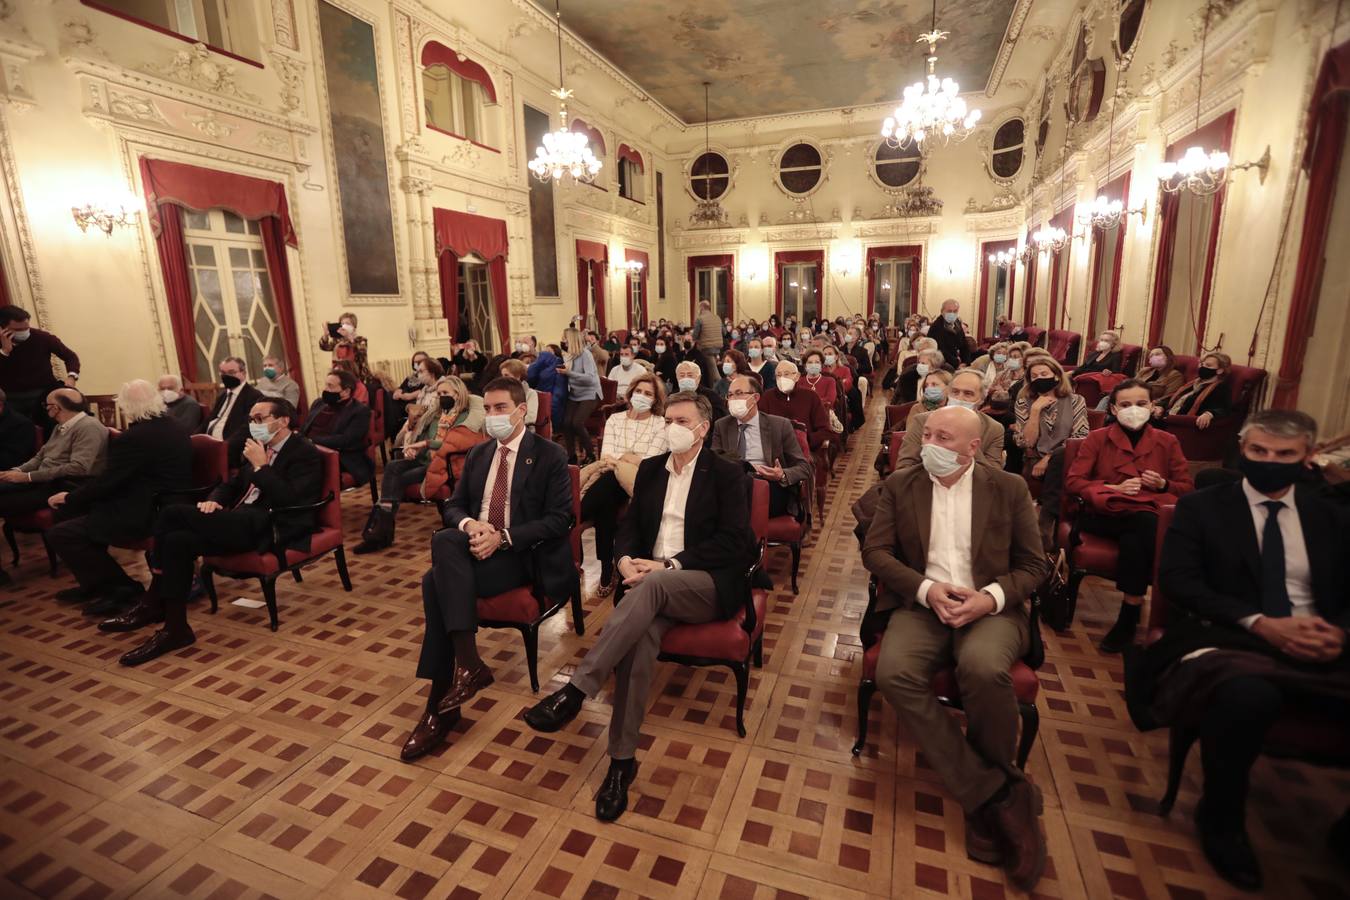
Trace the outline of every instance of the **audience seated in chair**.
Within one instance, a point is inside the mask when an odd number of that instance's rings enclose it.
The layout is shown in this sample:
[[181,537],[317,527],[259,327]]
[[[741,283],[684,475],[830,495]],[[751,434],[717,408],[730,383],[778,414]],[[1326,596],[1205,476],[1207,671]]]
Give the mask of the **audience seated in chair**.
[[165,374],[160,377],[157,383],[157,389],[165,405],[167,415],[174,419],[191,434],[201,431],[203,416],[203,407],[194,397],[183,392],[181,379],[177,375]]
[[123,384],[116,399],[128,427],[108,444],[105,471],[75,489],[51,495],[47,502],[57,513],[58,524],[46,532],[47,541],[78,582],[76,587],[57,593],[58,601],[88,603],[85,614],[104,616],[117,612],[142,594],[142,585],[127,574],[108,552],[109,543],[150,537],[158,494],[190,489],[192,481],[192,451],[190,433],[168,413],[159,391],[147,381],[137,380]]
[[242,451],[243,462],[233,478],[213,490],[208,499],[195,505],[169,505],[160,511],[155,521],[151,584],[137,604],[124,614],[101,622],[100,629],[109,633],[130,631],[161,622],[164,627],[120,658],[121,665],[136,666],[196,642],[188,622],[186,608],[197,558],[202,556],[257,551],[272,545],[274,538],[287,547],[308,549],[315,526],[315,511],[282,512],[288,508],[316,504],[323,481],[323,464],[319,450],[307,438],[290,430],[297,414],[287,401],[277,398],[262,398],[249,411],[249,435]]
[[[1040,792],[1014,764],[1019,712],[1009,670],[1028,648],[1029,598],[1049,571],[1038,538],[1035,509],[1022,479],[991,466],[974,465],[980,450],[981,420],[973,409],[945,408],[932,413],[925,423],[922,467],[901,468],[885,482],[866,540],[862,562],[880,583],[878,611],[894,610],[882,641],[877,670],[878,686],[966,814],[967,846],[980,861],[1002,861],[1013,883],[1027,891],[1038,881],[1046,861],[1046,846],[1038,817],[1041,807]],[[935,672],[953,658],[967,719],[968,737],[940,704],[929,684]]]
[[1104,331],[1099,336],[1093,348],[1086,355],[1082,364],[1073,369],[1075,375],[1090,373],[1112,373],[1121,374],[1123,353],[1119,334],[1113,331]]
[[442,487],[457,480],[462,470],[467,452],[486,439],[483,433],[485,419],[480,399],[470,395],[466,385],[456,376],[443,376],[435,383],[438,411],[421,413],[416,428],[401,448],[401,457],[390,461],[383,469],[379,499],[363,532],[363,541],[353,549],[359,555],[383,550],[394,543],[397,511],[409,487],[418,486],[418,493],[422,500],[431,500]]
[[[999,469],[1003,469],[1003,451],[1005,440],[1005,429],[998,421],[978,411],[984,400],[983,380],[979,372],[968,367],[951,376],[944,392],[942,407],[963,407],[977,411],[980,421],[980,454],[977,460]],[[922,465],[922,450],[925,426],[934,413],[930,411],[920,411],[916,416],[912,409],[896,461],[896,469]],[[931,379],[940,373],[932,373]]]
[[460,708],[494,680],[491,671],[479,656],[475,639],[479,601],[531,583],[537,595],[557,600],[570,597],[576,589],[576,574],[569,537],[572,524],[572,487],[564,449],[526,430],[526,386],[506,377],[486,384],[483,395],[487,416],[485,429],[491,440],[470,450],[460,478],[442,516],[446,527],[436,532],[431,541],[431,566],[422,579],[425,629],[416,675],[431,682],[428,705],[402,748],[402,759],[414,760],[436,749],[459,718]]
[[715,421],[728,414],[726,401],[715,389],[704,386],[704,374],[701,364],[693,359],[680,362],[676,369],[676,386],[678,391],[694,391],[708,400],[713,410],[713,420]]
[[529,389],[526,380],[528,368],[527,364],[517,358],[503,360],[499,368],[499,375],[517,381],[526,386],[526,401],[527,405],[526,422],[526,428],[534,432],[538,423],[539,409],[539,395],[533,389]]
[[[1196,825],[1204,853],[1221,876],[1242,889],[1258,890],[1262,882],[1260,867],[1248,839],[1244,823],[1250,771],[1273,725],[1284,714],[1303,710],[1343,731],[1350,726],[1350,656],[1344,651],[1350,620],[1350,536],[1343,511],[1317,497],[1302,481],[1311,463],[1318,425],[1310,416],[1297,411],[1269,410],[1253,414],[1242,427],[1239,462],[1244,479],[1181,497],[1162,549],[1158,581],[1172,608],[1166,632],[1131,665],[1127,656],[1126,691],[1132,717],[1141,728],[1171,726],[1175,743],[1180,732],[1199,737],[1204,775],[1202,796],[1196,809]],[[1349,812],[1332,829],[1331,851],[1343,861],[1350,855]]]
[[600,458],[582,472],[582,518],[595,524],[596,554],[602,567],[596,595],[605,598],[613,591],[614,540],[620,509],[630,498],[639,466],[644,459],[666,453],[665,392],[660,376],[646,372],[631,380],[625,409],[610,415],[606,421]]
[[374,464],[367,452],[371,413],[370,408],[355,397],[359,384],[350,372],[340,369],[335,369],[326,376],[320,402],[313,405],[301,431],[302,435],[314,443],[338,452],[342,472],[350,476],[356,486],[366,484],[374,475]]
[[926,384],[925,380],[930,373],[941,370],[951,373],[953,368],[946,364],[944,356],[941,351],[931,348],[925,348],[918,351],[914,365],[904,369],[896,379],[891,401],[895,404],[923,400],[923,388]]
[[1027,381],[1014,403],[1013,438],[1024,454],[1023,475],[1038,493],[1039,520],[1045,551],[1051,552],[1054,541],[1053,532],[1058,513],[1062,483],[1062,449],[1066,440],[1086,437],[1090,429],[1084,398],[1072,392],[1068,378],[1060,364],[1046,352],[1026,354]]
[[1231,358],[1226,354],[1216,352],[1207,354],[1201,358],[1196,378],[1173,393],[1164,397],[1154,410],[1154,417],[1164,419],[1169,415],[1191,415],[1196,417],[1195,426],[1202,430],[1208,428],[1215,418],[1229,415],[1233,406],[1233,399],[1228,379],[1228,373],[1232,366]]
[[252,408],[262,397],[261,392],[247,382],[247,371],[245,361],[238,357],[227,357],[220,362],[219,371],[223,389],[217,395],[213,408],[202,427],[201,432],[226,443],[229,448],[229,462],[232,468],[239,467],[242,448],[249,435],[249,415]]
[[782,515],[804,516],[807,511],[801,508],[799,484],[811,477],[813,467],[802,451],[791,422],[784,418],[760,412],[761,387],[757,379],[748,375],[734,377],[728,397],[729,415],[712,425],[712,450],[739,463],[748,474],[766,480],[770,489],[769,514],[771,518]]
[[1079,446],[1071,468],[1064,474],[1064,490],[1080,499],[1083,509],[1077,520],[1080,530],[1117,539],[1119,549],[1116,588],[1124,595],[1117,620],[1099,645],[1104,653],[1119,653],[1133,642],[1146,588],[1152,582],[1159,506],[1171,505],[1194,488],[1185,457],[1175,436],[1151,426],[1152,403],[1147,385],[1131,378],[1119,383],[1110,394],[1110,412],[1115,421],[1090,433]]
[[[742,607],[749,588],[746,575],[756,552],[750,526],[746,480],[737,464],[720,457],[705,444],[712,426],[710,404],[700,395],[680,391],[669,398],[666,410],[669,452],[646,459],[640,465],[633,496],[617,538],[618,572],[628,590],[609,618],[599,638],[575,670],[568,684],[527,711],[524,719],[535,730],[554,733],[576,717],[585,699],[598,697],[611,671],[617,677],[609,733],[610,767],[596,799],[596,817],[603,821],[615,821],[627,809],[628,791],[638,769],[636,757],[653,671],[664,634],[675,624],[708,622],[730,618]],[[737,385],[750,380],[740,376]]]
[[264,358],[262,374],[256,381],[255,386],[264,396],[279,397],[288,401],[294,407],[298,408],[300,400],[300,386],[288,373],[283,360],[275,355]]
[[779,360],[775,369],[775,383],[771,386],[767,384],[758,404],[765,414],[774,415],[805,426],[810,450],[817,450],[829,440],[832,434],[826,408],[814,391],[797,388],[801,377],[796,364],[786,360]]
[[801,383],[819,397],[826,412],[836,409],[837,401],[842,392],[838,379],[825,371],[823,351],[816,348],[805,349],[800,355],[802,367],[804,372]]

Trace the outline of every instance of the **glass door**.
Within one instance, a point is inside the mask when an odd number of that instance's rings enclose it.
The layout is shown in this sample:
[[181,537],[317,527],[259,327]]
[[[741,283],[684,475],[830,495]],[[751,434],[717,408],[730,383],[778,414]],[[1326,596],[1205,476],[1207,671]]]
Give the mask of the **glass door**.
[[782,287],[782,319],[795,316],[798,322],[806,322],[820,315],[819,290],[817,283],[817,268],[815,263],[782,264],[780,276]]
[[695,269],[695,286],[698,301],[707,300],[711,303],[712,309],[720,319],[728,316],[727,290],[729,279],[729,270],[725,267],[705,267]]
[[457,295],[459,322],[467,324],[470,338],[476,342],[480,352],[490,356],[497,352],[497,333],[487,264],[460,261]]
[[874,260],[873,295],[873,310],[879,317],[883,327],[900,327],[908,316],[912,314],[913,296],[912,284],[913,258],[892,258]]

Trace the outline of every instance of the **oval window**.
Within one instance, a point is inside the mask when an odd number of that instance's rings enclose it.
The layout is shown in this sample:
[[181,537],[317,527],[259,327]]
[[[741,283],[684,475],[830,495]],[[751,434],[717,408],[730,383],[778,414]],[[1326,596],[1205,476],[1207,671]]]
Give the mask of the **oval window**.
[[1024,158],[1024,121],[1020,118],[1013,118],[1002,124],[995,133],[991,157],[991,168],[996,176],[1002,178],[1011,178],[1019,172]]
[[877,180],[888,187],[901,188],[915,180],[920,172],[922,161],[918,147],[914,146],[904,149],[889,146],[887,142],[883,141],[876,148],[874,169]]
[[779,180],[783,189],[792,194],[803,194],[809,192],[820,183],[822,176],[822,159],[820,151],[809,143],[799,143],[786,148],[779,161]]
[[728,161],[720,153],[709,151],[697,157],[690,169],[690,189],[696,197],[702,200],[715,200],[720,198],[727,192],[730,182],[730,169]]

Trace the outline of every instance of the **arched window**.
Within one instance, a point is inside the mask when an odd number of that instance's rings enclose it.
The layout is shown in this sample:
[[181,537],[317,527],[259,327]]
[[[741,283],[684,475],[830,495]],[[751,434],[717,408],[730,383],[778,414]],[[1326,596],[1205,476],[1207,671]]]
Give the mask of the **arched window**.
[[696,158],[690,169],[690,190],[700,200],[718,200],[727,193],[730,183],[730,167],[726,158],[716,151],[707,151]]
[[1021,118],[1013,118],[1002,124],[995,133],[990,162],[991,170],[997,178],[1012,178],[1020,171],[1024,158],[1025,125]]
[[493,117],[487,114],[488,107],[496,104],[495,88],[486,70],[480,65],[435,41],[427,44],[422,53],[424,110],[426,123],[432,129],[491,147],[496,144]]
[[823,176],[823,162],[821,152],[814,146],[805,142],[792,145],[783,152],[778,163],[779,183],[787,193],[799,195],[808,193],[818,186]]
[[891,147],[884,141],[880,141],[877,146],[874,156],[874,173],[878,182],[888,188],[904,188],[917,178],[921,170],[922,160],[919,149],[915,145],[905,149]]

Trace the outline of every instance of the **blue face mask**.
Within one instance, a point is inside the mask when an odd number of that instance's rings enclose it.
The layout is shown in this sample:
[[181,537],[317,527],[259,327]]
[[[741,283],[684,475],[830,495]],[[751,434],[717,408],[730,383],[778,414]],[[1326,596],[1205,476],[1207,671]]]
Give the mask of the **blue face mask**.
[[678,386],[681,391],[693,391],[697,388],[697,383],[696,379],[688,377],[678,379]]
[[753,359],[762,357],[762,352],[761,348],[752,347],[748,349],[748,356]]
[[936,403],[942,399],[944,390],[941,386],[929,386],[924,388],[923,393],[924,399],[931,403]]
[[515,427],[510,414],[501,414],[497,415],[486,415],[485,420],[484,431],[489,437],[500,441],[509,438],[514,431]]
[[956,322],[958,316],[956,312],[947,312],[943,314],[943,318],[948,324],[952,324]]
[[993,354],[992,359],[997,364],[1003,364],[1007,362],[1007,358],[1006,354]]
[[264,444],[268,443],[272,438],[272,433],[268,425],[265,423],[249,422],[249,432],[252,439]]
[[819,362],[806,363],[806,371],[808,375],[815,376],[821,374],[822,366]]

